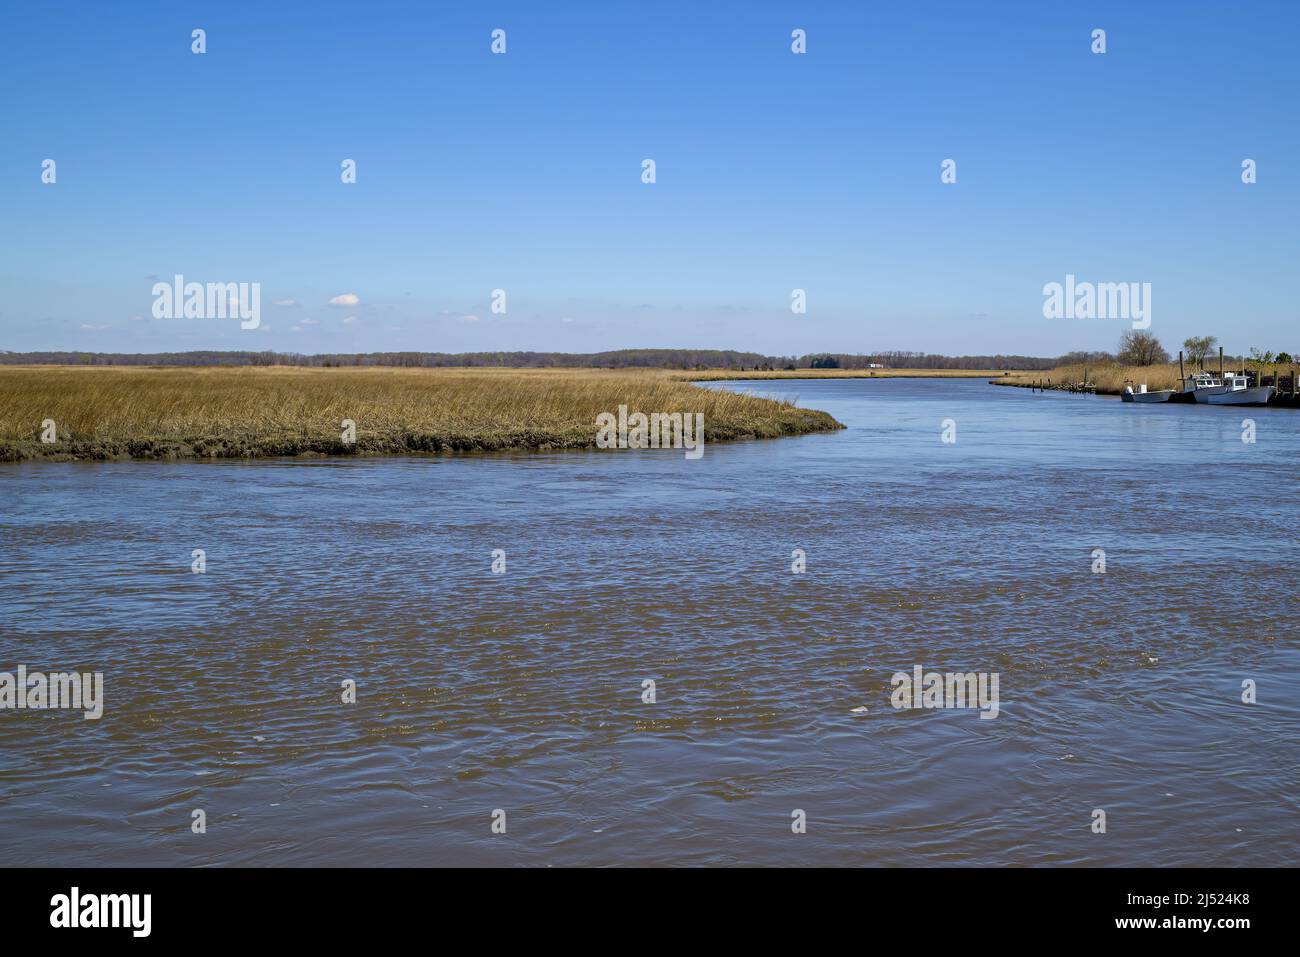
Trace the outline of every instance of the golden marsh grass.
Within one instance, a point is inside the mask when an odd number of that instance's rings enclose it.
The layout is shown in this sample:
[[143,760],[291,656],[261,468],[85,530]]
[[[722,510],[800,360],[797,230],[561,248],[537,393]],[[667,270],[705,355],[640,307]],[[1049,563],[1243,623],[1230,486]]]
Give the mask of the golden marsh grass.
[[[1178,362],[1148,366],[1134,366],[1115,363],[1074,364],[1037,372],[1020,372],[998,382],[1003,385],[1029,386],[1041,382],[1056,387],[1083,383],[1086,372],[1087,382],[1095,386],[1098,394],[1119,395],[1130,381],[1135,385],[1146,382],[1149,390],[1180,389]],[[1189,376],[1196,370],[1189,365],[1186,370]]]
[[[785,401],[701,388],[657,370],[318,368],[280,367],[106,367],[0,366],[0,460],[43,456],[71,458],[245,457],[306,454],[364,454],[595,447],[596,415],[626,405],[629,411],[703,413],[707,441],[788,435],[839,428],[832,416]],[[39,442],[44,420],[54,420],[59,441],[50,445]],[[356,446],[343,445],[341,423],[347,418],[356,423]]]
[[[1178,362],[1148,366],[1130,366],[1117,363],[1068,365],[1041,372],[1018,372],[1007,378],[997,380],[996,384],[1026,387],[1040,382],[1055,387],[1074,385],[1084,382],[1085,375],[1098,394],[1119,395],[1130,381],[1135,387],[1144,382],[1151,391],[1166,389],[1181,390]],[[1287,389],[1297,368],[1292,364],[1264,365],[1262,372],[1266,377],[1278,373]],[[1225,360],[1225,371],[1242,371],[1261,372],[1261,366],[1239,359]],[[1206,371],[1218,372],[1218,361],[1206,362]],[[1199,370],[1189,363],[1184,366],[1188,377]]]

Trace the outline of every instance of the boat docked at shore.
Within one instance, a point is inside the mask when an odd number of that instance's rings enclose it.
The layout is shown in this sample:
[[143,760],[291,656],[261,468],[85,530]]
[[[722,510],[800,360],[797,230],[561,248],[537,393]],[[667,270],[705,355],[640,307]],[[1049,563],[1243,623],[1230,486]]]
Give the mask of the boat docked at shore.
[[1169,401],[1175,395],[1175,390],[1169,389],[1148,391],[1146,383],[1140,383],[1136,391],[1131,384],[1126,385],[1121,395],[1121,400],[1125,402],[1152,403]]
[[1197,403],[1221,405],[1266,405],[1273,394],[1274,386],[1250,386],[1246,375],[1233,372],[1226,373],[1220,377],[1207,372],[1201,372],[1184,381],[1184,392],[1190,392]]

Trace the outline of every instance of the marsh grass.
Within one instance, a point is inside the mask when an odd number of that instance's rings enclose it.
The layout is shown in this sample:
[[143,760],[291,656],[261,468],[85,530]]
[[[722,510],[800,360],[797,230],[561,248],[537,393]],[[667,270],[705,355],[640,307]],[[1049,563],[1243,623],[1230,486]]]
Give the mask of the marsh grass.
[[[843,427],[826,413],[798,408],[793,402],[701,388],[658,371],[465,368],[441,369],[252,367],[156,368],[28,366],[0,368],[0,460],[46,457],[107,459],[126,458],[250,457],[313,454],[367,454],[595,447],[596,415],[626,404],[631,412],[703,412],[706,441],[789,435]],[[59,442],[40,444],[41,422],[55,421]],[[349,418],[356,423],[356,446],[343,445],[341,422]]]
[[[1145,382],[1151,391],[1180,388],[1178,363],[1142,367],[1125,365],[1117,363],[1061,366],[1048,371],[1014,373],[1008,377],[997,380],[997,384],[1027,387],[1033,384],[1050,382],[1052,388],[1083,383],[1086,372],[1088,382],[1094,385],[1098,394],[1120,395],[1128,381],[1136,385]],[[1189,365],[1188,375],[1194,371]]]
[[[996,384],[1026,387],[1038,382],[1050,382],[1052,387],[1081,383],[1086,372],[1088,381],[1095,385],[1097,394],[1120,395],[1128,381],[1136,386],[1145,382],[1151,391],[1166,389],[1181,390],[1178,362],[1164,364],[1141,367],[1122,365],[1118,363],[1062,366],[1045,372],[1028,372],[1014,373],[1011,377],[997,380]],[[1224,371],[1249,371],[1271,377],[1276,371],[1287,384],[1297,368],[1291,364],[1268,364],[1261,367],[1257,364],[1239,359],[1225,359]],[[1204,364],[1207,371],[1218,373],[1218,358]],[[1193,375],[1199,369],[1189,362],[1185,366],[1187,375]]]

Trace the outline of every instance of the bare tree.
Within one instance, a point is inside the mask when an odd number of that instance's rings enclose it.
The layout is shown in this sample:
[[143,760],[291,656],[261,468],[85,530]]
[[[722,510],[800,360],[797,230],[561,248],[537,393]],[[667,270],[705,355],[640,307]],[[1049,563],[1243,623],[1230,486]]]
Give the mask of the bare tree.
[[1153,334],[1142,331],[1130,330],[1122,334],[1117,355],[1120,362],[1127,365],[1145,366],[1168,363],[1170,356]]

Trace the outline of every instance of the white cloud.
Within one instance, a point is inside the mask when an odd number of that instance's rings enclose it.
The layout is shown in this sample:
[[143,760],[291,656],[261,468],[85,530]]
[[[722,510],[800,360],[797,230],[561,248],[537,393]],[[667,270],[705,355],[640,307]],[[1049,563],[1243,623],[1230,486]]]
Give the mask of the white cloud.
[[296,305],[296,300],[290,298],[288,299],[275,300],[272,304],[282,307],[288,307]]
[[471,314],[461,317],[461,321],[466,322],[480,322],[480,318],[476,315]]
[[79,326],[82,331],[93,332],[104,331],[110,328],[108,325],[95,325],[87,323],[83,323]]
[[346,307],[355,306],[360,303],[359,297],[355,294],[351,293],[347,293],[336,296],[329,300],[330,306]]
[[301,325],[315,325],[319,324],[319,320],[314,318],[305,318],[299,321]]
[[356,316],[347,316],[342,320],[343,324],[349,325],[354,324],[358,321]]

